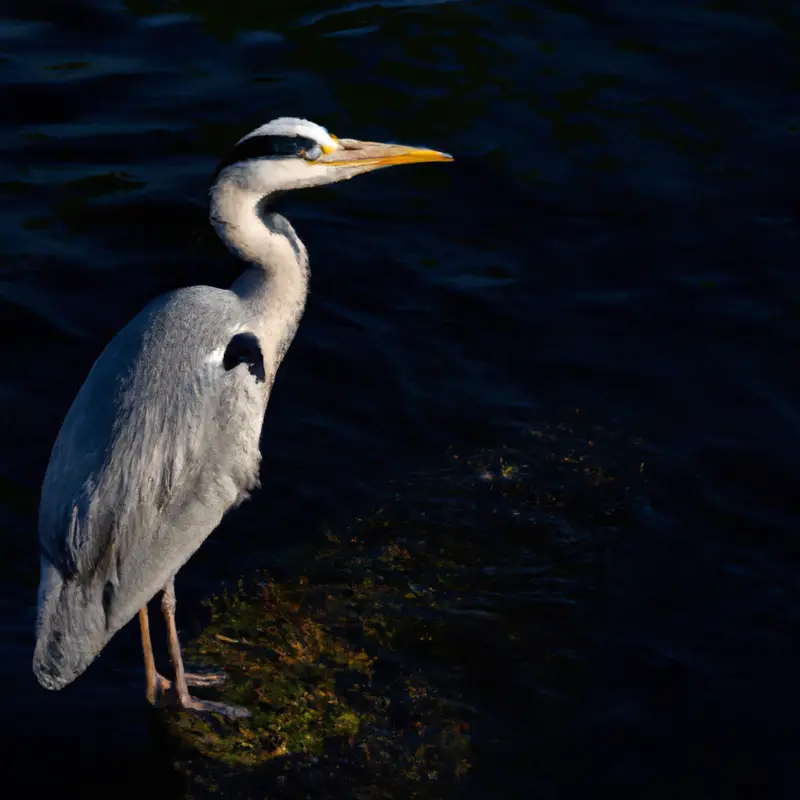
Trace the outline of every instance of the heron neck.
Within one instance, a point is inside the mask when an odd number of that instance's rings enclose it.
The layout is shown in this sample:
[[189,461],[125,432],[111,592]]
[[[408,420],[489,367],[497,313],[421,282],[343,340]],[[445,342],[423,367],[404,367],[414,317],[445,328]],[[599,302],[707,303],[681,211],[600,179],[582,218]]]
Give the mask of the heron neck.
[[307,251],[288,220],[277,214],[266,211],[269,197],[244,190],[232,183],[224,182],[212,188],[210,199],[210,219],[218,234],[230,251],[245,261],[250,268],[237,279],[232,288],[267,325],[282,324],[293,332],[304,310],[309,278]]

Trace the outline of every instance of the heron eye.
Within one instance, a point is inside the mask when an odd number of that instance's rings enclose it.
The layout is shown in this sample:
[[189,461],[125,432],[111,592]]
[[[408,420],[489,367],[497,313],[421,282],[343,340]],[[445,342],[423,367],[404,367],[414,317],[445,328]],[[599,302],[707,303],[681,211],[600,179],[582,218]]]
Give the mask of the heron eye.
[[322,154],[322,149],[319,144],[314,144],[312,147],[300,150],[299,153],[305,160],[310,161],[314,161],[320,158]]

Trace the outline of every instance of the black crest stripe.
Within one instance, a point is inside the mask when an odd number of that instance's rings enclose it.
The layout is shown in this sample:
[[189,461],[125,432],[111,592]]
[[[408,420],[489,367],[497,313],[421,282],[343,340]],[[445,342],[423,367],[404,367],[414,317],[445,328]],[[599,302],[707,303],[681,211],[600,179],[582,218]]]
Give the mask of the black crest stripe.
[[216,169],[213,177],[214,181],[223,169],[238,162],[261,158],[266,158],[278,156],[297,156],[303,150],[310,150],[317,146],[317,142],[311,138],[300,136],[276,135],[257,135],[249,137],[233,147],[227,155],[221,160]]

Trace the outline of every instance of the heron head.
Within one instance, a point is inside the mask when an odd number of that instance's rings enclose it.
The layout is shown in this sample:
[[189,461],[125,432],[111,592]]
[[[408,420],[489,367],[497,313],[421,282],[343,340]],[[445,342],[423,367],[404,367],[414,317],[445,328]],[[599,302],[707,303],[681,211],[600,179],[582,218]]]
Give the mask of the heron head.
[[282,117],[261,126],[240,139],[218,166],[212,183],[216,186],[223,182],[236,184],[241,189],[262,194],[326,184],[351,178],[362,173],[389,166],[435,161],[453,161],[452,156],[430,149],[401,145],[336,138],[320,125],[303,119]]

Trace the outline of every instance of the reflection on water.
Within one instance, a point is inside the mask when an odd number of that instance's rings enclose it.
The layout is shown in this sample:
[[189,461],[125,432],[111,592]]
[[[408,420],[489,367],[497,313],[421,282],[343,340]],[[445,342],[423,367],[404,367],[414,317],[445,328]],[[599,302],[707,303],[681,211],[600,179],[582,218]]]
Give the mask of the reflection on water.
[[[124,631],[82,680],[57,696],[39,692],[29,670],[37,565],[34,533],[40,480],[63,415],[103,344],[155,294],[190,283],[229,284],[240,269],[207,228],[204,193],[217,156],[249,129],[279,114],[307,116],[341,135],[425,144],[457,155],[449,170],[392,170],[328,189],[285,196],[279,204],[309,247],[314,279],[307,314],[277,383],[264,430],[264,490],[209,540],[182,575],[180,621],[191,638],[205,622],[199,601],[222,581],[275,561],[279,549],[312,542],[319,531],[385,502],[390,480],[439,463],[449,444],[463,451],[519,440],[537,419],[553,422],[564,407],[643,440],[650,500],[612,558],[616,578],[585,603],[606,608],[615,629],[589,648],[593,622],[575,632],[575,655],[595,678],[582,685],[583,723],[550,736],[531,720],[520,732],[566,770],[509,767],[507,797],[579,784],[587,792],[604,787],[632,796],[739,796],[782,796],[795,784],[793,707],[798,607],[795,583],[797,500],[791,476],[800,430],[797,408],[798,289],[796,189],[800,19],[788,4],[658,2],[646,4],[547,2],[200,2],[59,3],[11,3],[0,31],[0,99],[7,114],[0,130],[0,308],[5,325],[0,446],[2,669],[6,690],[4,751],[13,763],[47,750],[60,768],[34,779],[61,788],[68,774],[111,790],[158,776],[158,734],[141,710],[141,672],[135,632]],[[84,746],[102,750],[108,773],[79,776],[68,766]],[[497,719],[515,703],[497,681]]]

